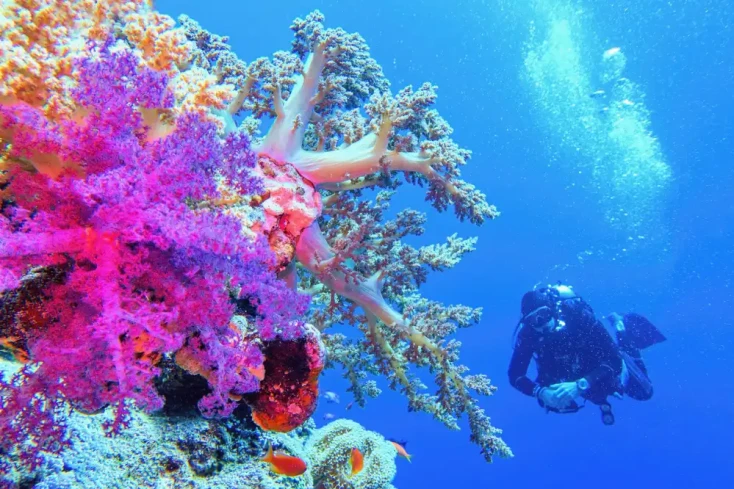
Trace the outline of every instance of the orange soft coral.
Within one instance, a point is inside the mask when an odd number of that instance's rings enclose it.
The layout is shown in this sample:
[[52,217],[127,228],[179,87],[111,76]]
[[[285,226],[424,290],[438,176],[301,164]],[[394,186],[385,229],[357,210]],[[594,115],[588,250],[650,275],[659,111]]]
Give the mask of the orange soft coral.
[[43,109],[46,116],[53,119],[70,117],[75,109],[68,93],[74,84],[71,71],[73,60],[84,54],[86,40],[103,41],[111,32],[124,33],[132,46],[140,51],[141,64],[176,75],[180,66],[185,66],[190,56],[190,45],[181,31],[174,28],[175,22],[169,17],[153,11],[150,0],[11,0],[0,5],[0,71],[0,103],[21,101]]
[[153,69],[170,73],[177,71],[177,67],[184,67],[191,56],[190,46],[183,32],[175,28],[175,22],[172,18],[154,11],[142,13],[134,13],[125,18],[125,23],[123,31],[129,42],[139,49],[146,64]]
[[21,100],[35,106],[47,105],[48,113],[56,115],[65,111],[63,105],[56,95],[63,92],[64,82],[69,73],[70,63],[69,57],[72,50],[71,33],[77,26],[74,2],[66,1],[19,0],[12,2],[4,2],[0,14],[0,50],[3,54],[0,64],[0,98],[9,98]]

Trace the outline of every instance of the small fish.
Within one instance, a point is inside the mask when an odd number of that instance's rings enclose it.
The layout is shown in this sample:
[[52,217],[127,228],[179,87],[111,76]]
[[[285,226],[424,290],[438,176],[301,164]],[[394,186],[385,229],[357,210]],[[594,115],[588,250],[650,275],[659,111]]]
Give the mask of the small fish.
[[603,89],[600,89],[590,94],[591,99],[592,98],[598,98],[604,95],[605,95],[605,91]]
[[339,403],[340,401],[338,394],[334,392],[330,391],[326,391],[323,396],[327,401],[327,402],[334,403]]
[[354,476],[362,470],[364,466],[364,459],[363,455],[357,448],[353,448],[351,452],[351,460],[350,458],[351,466],[351,476]]
[[346,407],[345,409],[348,410],[350,410],[352,407],[354,403],[354,401],[351,401]]
[[272,446],[269,446],[267,454],[261,461],[269,463],[272,471],[278,474],[293,477],[299,476],[305,472],[307,468],[306,463],[298,457],[290,456],[281,451],[273,452]]
[[330,413],[325,413],[322,418],[324,419],[322,420],[329,421],[335,419],[336,417],[334,414]]
[[616,55],[621,52],[621,48],[617,47],[614,47],[609,49],[603,53],[603,59],[608,59]]
[[392,439],[388,439],[393,445],[397,449],[398,455],[403,457],[409,461],[407,462],[411,462],[412,455],[408,454],[405,448],[408,442],[404,441],[397,441]]

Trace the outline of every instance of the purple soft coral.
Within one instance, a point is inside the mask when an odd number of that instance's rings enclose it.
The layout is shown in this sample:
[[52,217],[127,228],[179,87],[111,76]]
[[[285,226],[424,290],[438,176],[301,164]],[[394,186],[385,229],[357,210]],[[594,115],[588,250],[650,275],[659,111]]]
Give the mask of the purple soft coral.
[[44,314],[34,330],[28,331],[27,348],[37,370],[26,369],[13,380],[0,382],[0,437],[33,462],[39,451],[51,449],[61,430],[46,441],[50,419],[26,401],[41,393],[56,407],[60,398],[85,411],[94,411],[113,404],[118,410],[112,428],[123,426],[127,399],[149,410],[160,408],[163,402],[153,386],[153,378],[160,373],[157,364],[163,354],[177,351],[193,336],[210,344],[196,361],[213,365],[238,365],[244,367],[225,374],[208,376],[212,393],[199,405],[210,415],[228,415],[234,407],[230,398],[257,389],[258,381],[248,369],[262,361],[250,345],[234,348],[228,323],[235,309],[229,294],[239,289],[258,305],[259,327],[270,337],[275,323],[288,325],[283,336],[297,336],[300,326],[294,315],[304,312],[306,302],[279,282],[270,268],[274,260],[266,242],[245,239],[239,220],[216,209],[196,208],[195,202],[218,197],[217,177],[242,194],[260,191],[259,182],[248,173],[255,161],[246,136],[234,135],[220,141],[214,125],[187,114],[178,118],[175,130],[165,138],[151,139],[142,114],[144,109],[155,110],[169,106],[165,77],[149,70],[140,70],[131,51],[111,53],[104,47],[77,66],[80,73],[75,99],[88,113],[82,123],[67,121],[54,126],[29,106],[0,107],[0,120],[14,134],[12,157],[32,159],[40,153],[56,155],[61,162],[75,162],[76,176],[66,165],[56,180],[16,166],[10,170],[6,192],[13,204],[0,215],[0,267],[5,270],[0,278],[2,289],[17,285],[16,278],[30,265],[71,265],[64,282],[44,289]]

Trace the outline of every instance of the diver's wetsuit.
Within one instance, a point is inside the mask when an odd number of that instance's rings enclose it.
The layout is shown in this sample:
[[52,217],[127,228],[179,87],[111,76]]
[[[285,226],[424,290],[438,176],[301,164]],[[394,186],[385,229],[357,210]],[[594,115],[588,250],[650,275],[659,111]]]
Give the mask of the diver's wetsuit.
[[[595,404],[606,403],[606,397],[619,390],[619,376],[622,371],[622,358],[618,347],[603,325],[597,320],[591,308],[580,297],[564,300],[561,306],[559,319],[565,322],[565,327],[557,331],[541,333],[529,327],[522,327],[518,334],[508,372],[510,384],[528,396],[534,396],[539,388],[562,382],[573,382],[583,377],[589,382],[589,388],[583,396]],[[532,357],[536,359],[538,374],[536,382],[527,377],[527,371]]]

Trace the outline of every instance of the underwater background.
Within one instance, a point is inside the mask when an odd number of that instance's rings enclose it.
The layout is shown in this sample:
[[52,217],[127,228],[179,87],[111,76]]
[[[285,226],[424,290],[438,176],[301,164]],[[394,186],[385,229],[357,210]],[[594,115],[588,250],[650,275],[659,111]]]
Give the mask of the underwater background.
[[[227,36],[235,54],[247,61],[290,46],[292,20],[318,8],[330,26],[362,34],[395,91],[429,81],[438,86],[438,111],[452,124],[454,140],[474,153],[462,175],[484,192],[502,215],[478,228],[429,208],[422,189],[404,186],[393,201],[393,209],[414,208],[429,213],[425,234],[411,241],[417,245],[437,242],[452,234],[479,237],[476,249],[451,270],[431,276],[421,292],[430,299],[484,308],[481,323],[456,333],[462,344],[462,362],[474,372],[488,374],[498,391],[479,401],[516,456],[487,464],[468,438],[467,420],[460,420],[461,431],[450,431],[425,413],[407,411],[405,398],[384,386],[382,394],[362,407],[345,408],[351,399],[339,370],[328,370],[321,376],[320,391],[333,391],[342,398],[339,404],[321,402],[313,418],[320,427],[327,415],[352,419],[383,436],[407,441],[412,463],[400,458],[393,485],[402,489],[445,487],[564,487],[571,485],[638,488],[657,486],[672,488],[725,487],[734,485],[731,443],[734,436],[734,315],[734,201],[734,4],[723,1],[671,1],[471,0],[400,2],[385,0],[293,1],[158,0],[154,8],[173,18],[185,13],[210,31]],[[537,284],[569,283],[599,314],[634,311],[647,316],[669,339],[643,353],[656,391],[650,401],[613,400],[616,424],[604,427],[593,405],[573,415],[549,414],[511,387],[506,376],[522,295]],[[628,81],[622,94],[614,94],[608,86],[623,75]],[[603,88],[606,96],[591,96]]]

